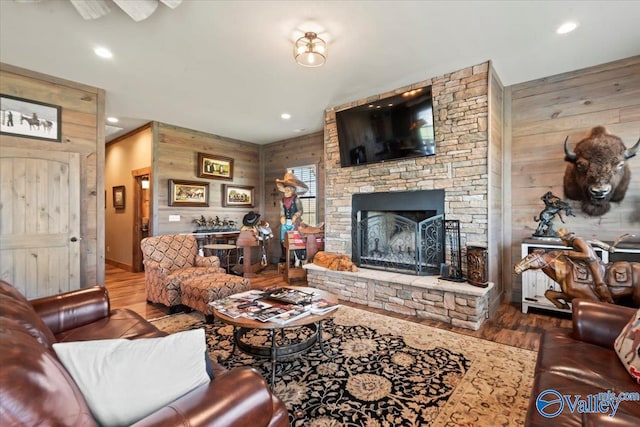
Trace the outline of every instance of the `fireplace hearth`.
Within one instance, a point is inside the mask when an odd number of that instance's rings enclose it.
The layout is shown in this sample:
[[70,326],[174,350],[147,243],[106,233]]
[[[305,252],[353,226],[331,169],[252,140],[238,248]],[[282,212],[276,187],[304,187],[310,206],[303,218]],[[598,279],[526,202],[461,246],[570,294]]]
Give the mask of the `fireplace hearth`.
[[361,267],[419,275],[434,275],[440,273],[440,268],[445,259],[444,190],[425,190],[421,191],[354,194],[352,200],[352,255],[354,263]]

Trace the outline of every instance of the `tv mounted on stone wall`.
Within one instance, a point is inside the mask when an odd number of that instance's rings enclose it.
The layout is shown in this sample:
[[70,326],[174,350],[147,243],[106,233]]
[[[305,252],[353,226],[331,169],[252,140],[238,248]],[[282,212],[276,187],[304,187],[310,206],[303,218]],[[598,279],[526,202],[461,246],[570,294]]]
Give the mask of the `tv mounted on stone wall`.
[[336,112],[336,121],[341,162],[341,166],[345,167],[396,160],[406,158],[436,155],[431,86],[405,92],[399,95],[382,99],[363,105]]

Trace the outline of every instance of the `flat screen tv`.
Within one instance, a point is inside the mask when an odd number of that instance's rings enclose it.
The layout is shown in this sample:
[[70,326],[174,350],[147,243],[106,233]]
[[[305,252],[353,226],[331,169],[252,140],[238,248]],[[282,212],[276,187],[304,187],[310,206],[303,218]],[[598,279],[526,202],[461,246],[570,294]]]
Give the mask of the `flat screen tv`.
[[336,119],[341,166],[346,167],[414,157],[435,155],[436,151],[434,134],[433,105],[430,87],[425,87],[363,105],[336,112]]

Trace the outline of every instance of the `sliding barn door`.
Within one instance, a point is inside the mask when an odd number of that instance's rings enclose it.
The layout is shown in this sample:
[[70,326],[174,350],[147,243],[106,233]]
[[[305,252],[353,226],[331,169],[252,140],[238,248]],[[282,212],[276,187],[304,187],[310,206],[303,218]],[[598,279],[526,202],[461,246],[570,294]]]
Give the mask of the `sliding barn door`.
[[62,152],[1,147],[0,155],[0,277],[16,286],[28,299],[80,288],[80,177],[79,154]]

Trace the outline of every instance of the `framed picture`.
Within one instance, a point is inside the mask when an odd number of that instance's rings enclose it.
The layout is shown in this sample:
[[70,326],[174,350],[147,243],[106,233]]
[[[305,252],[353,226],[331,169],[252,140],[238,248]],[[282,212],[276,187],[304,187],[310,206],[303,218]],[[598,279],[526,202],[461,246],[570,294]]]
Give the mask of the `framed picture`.
[[115,209],[124,209],[125,207],[125,186],[114,186],[112,190],[113,192],[113,205]]
[[227,207],[254,207],[254,187],[248,186],[225,185],[222,186],[223,191],[222,200],[222,206]]
[[176,180],[170,179],[169,182],[169,206],[182,206],[205,207],[209,207],[209,183],[205,182]]
[[32,101],[8,95],[0,94],[0,134],[3,134],[55,142],[61,142],[61,107],[36,101]]
[[203,178],[233,180],[233,164],[234,160],[231,158],[206,154],[204,153],[198,153],[198,168],[197,173],[198,177]]

